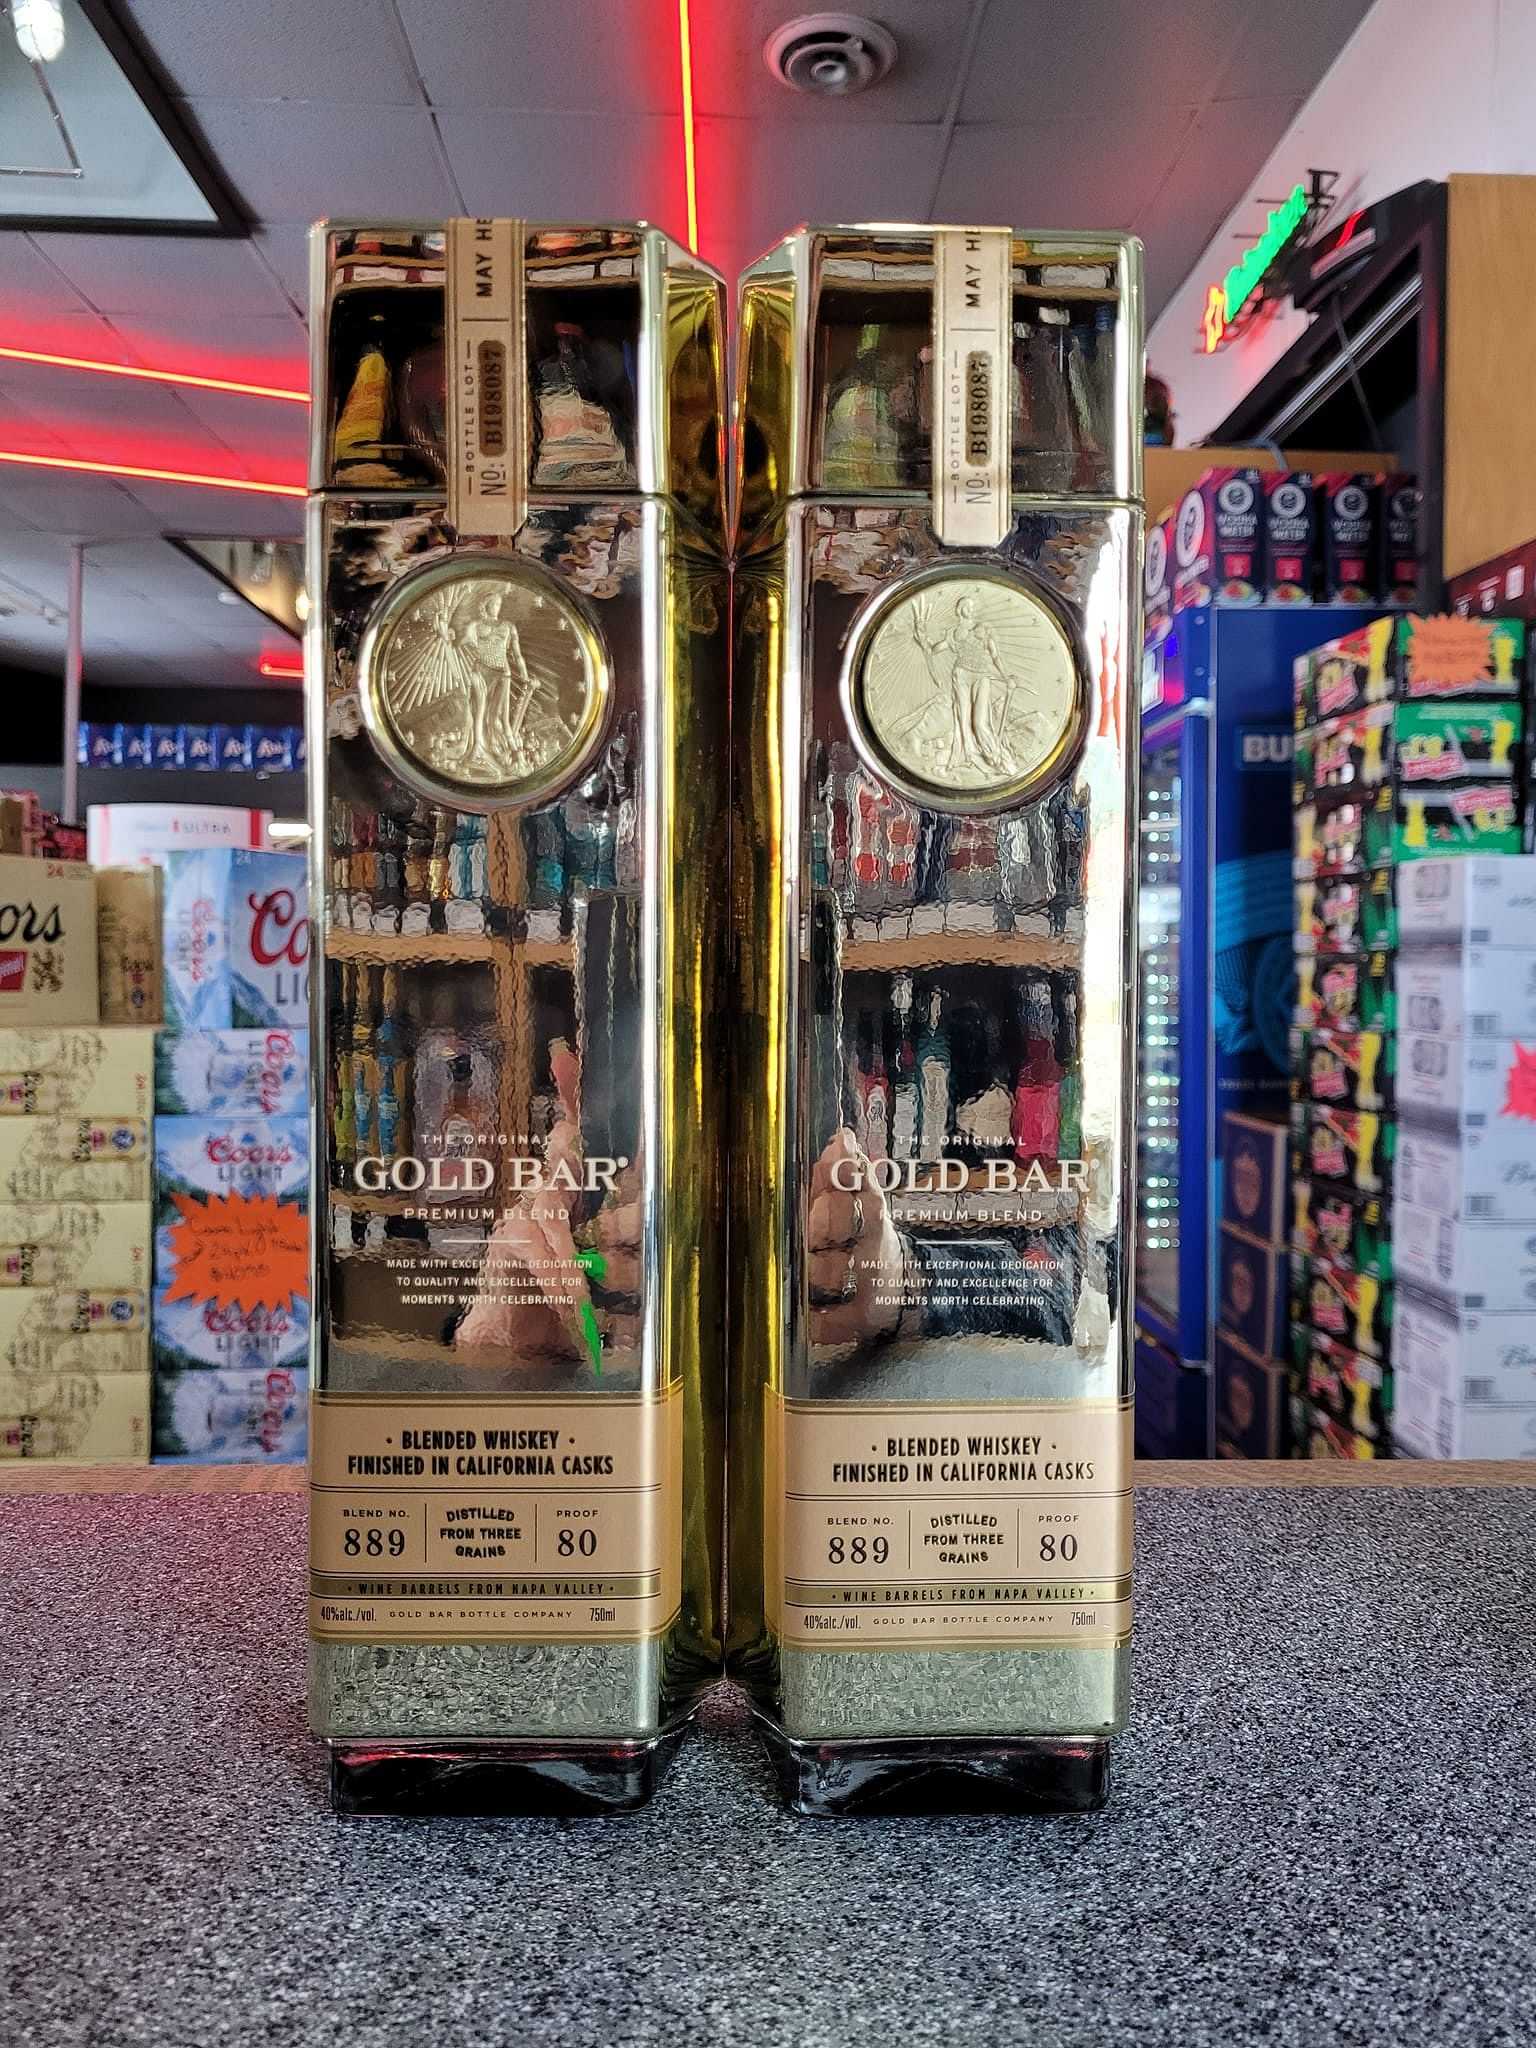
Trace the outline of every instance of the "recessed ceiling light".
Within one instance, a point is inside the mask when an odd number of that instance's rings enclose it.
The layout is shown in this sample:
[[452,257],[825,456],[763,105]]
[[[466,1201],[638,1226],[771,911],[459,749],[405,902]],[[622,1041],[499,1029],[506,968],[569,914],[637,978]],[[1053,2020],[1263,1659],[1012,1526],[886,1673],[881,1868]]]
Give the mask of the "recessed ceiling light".
[[60,0],[12,0],[11,13],[17,43],[28,62],[46,64],[55,61],[62,53],[65,42],[65,24]]

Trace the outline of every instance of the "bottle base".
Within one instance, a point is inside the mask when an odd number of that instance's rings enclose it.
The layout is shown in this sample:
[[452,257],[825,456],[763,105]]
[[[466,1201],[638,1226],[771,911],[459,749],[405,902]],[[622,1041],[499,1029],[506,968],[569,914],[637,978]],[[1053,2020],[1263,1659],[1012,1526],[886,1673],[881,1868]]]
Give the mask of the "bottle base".
[[781,1795],[791,1811],[807,1817],[838,1818],[880,1814],[983,1812],[1025,1813],[1090,1812],[1104,1807],[1108,1796],[1110,1743],[1107,1738],[997,1738],[975,1737],[815,1741],[793,1739],[772,1721],[759,1722]]
[[602,1744],[523,1741],[428,1743],[330,1742],[330,1798],[336,1813],[360,1816],[432,1816],[595,1815],[634,1811],[649,1802],[688,1731],[682,1726],[644,1741]]

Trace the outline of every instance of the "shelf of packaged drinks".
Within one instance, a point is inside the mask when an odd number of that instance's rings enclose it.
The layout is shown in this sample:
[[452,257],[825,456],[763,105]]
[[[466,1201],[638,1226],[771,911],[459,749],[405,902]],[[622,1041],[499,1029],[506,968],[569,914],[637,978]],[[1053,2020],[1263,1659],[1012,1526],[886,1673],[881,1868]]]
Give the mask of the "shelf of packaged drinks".
[[336,926],[327,936],[327,951],[332,958],[373,964],[398,966],[416,963],[500,964],[515,961],[527,967],[571,965],[571,946],[561,939],[504,937],[486,934],[359,932]]
[[951,931],[884,939],[845,941],[839,961],[844,972],[895,972],[952,966],[989,965],[1016,968],[1065,969],[1081,965],[1081,945],[1069,938],[1019,933],[976,933]]

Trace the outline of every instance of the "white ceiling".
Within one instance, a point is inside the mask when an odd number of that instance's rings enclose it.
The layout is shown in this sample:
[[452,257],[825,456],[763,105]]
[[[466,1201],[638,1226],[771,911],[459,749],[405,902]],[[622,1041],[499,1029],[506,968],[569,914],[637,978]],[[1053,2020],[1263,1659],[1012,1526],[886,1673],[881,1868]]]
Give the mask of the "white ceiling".
[[[257,8],[190,0],[122,0],[117,11],[171,87],[183,115],[256,227],[249,241],[0,231],[0,342],[291,386],[304,382],[305,224],[324,213],[386,219],[490,211],[569,219],[650,217],[679,229],[684,217],[676,30],[673,0],[266,0]],[[1247,0],[866,0],[901,45],[897,71],[864,97],[826,103],[792,96],[768,77],[759,52],[768,32],[798,11],[793,0],[692,0],[702,252],[731,275],[801,218],[980,219],[1135,230],[1146,242],[1152,314],[1183,279],[1365,11],[1370,0],[1313,0],[1293,11]],[[252,684],[257,654],[282,639],[252,613],[217,603],[216,587],[157,537],[168,531],[297,535],[299,502],[0,466],[0,584],[62,605],[68,542],[87,539],[86,680],[101,683]],[[302,478],[305,421],[300,407],[0,362],[0,448],[264,477]],[[63,658],[61,629],[17,615],[0,619],[0,659],[53,671]]]

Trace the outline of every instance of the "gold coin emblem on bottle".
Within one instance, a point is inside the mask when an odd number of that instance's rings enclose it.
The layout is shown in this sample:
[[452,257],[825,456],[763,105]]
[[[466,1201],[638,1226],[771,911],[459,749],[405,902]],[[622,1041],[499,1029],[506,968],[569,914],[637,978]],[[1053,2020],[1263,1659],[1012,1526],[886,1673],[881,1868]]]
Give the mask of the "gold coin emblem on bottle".
[[564,784],[588,754],[601,724],[610,679],[597,633],[557,585],[534,566],[512,558],[461,555],[431,566],[399,584],[383,602],[365,634],[359,657],[360,696],[365,723],[376,745],[403,779],[444,805],[483,811],[542,799]]
[[1001,573],[971,567],[931,571],[909,579],[877,601],[852,634],[844,674],[851,724],[879,773],[917,802],[934,807],[970,809],[1013,802],[1038,793],[1065,765],[1079,738],[1084,700],[1073,642],[1051,607],[1017,579]]

